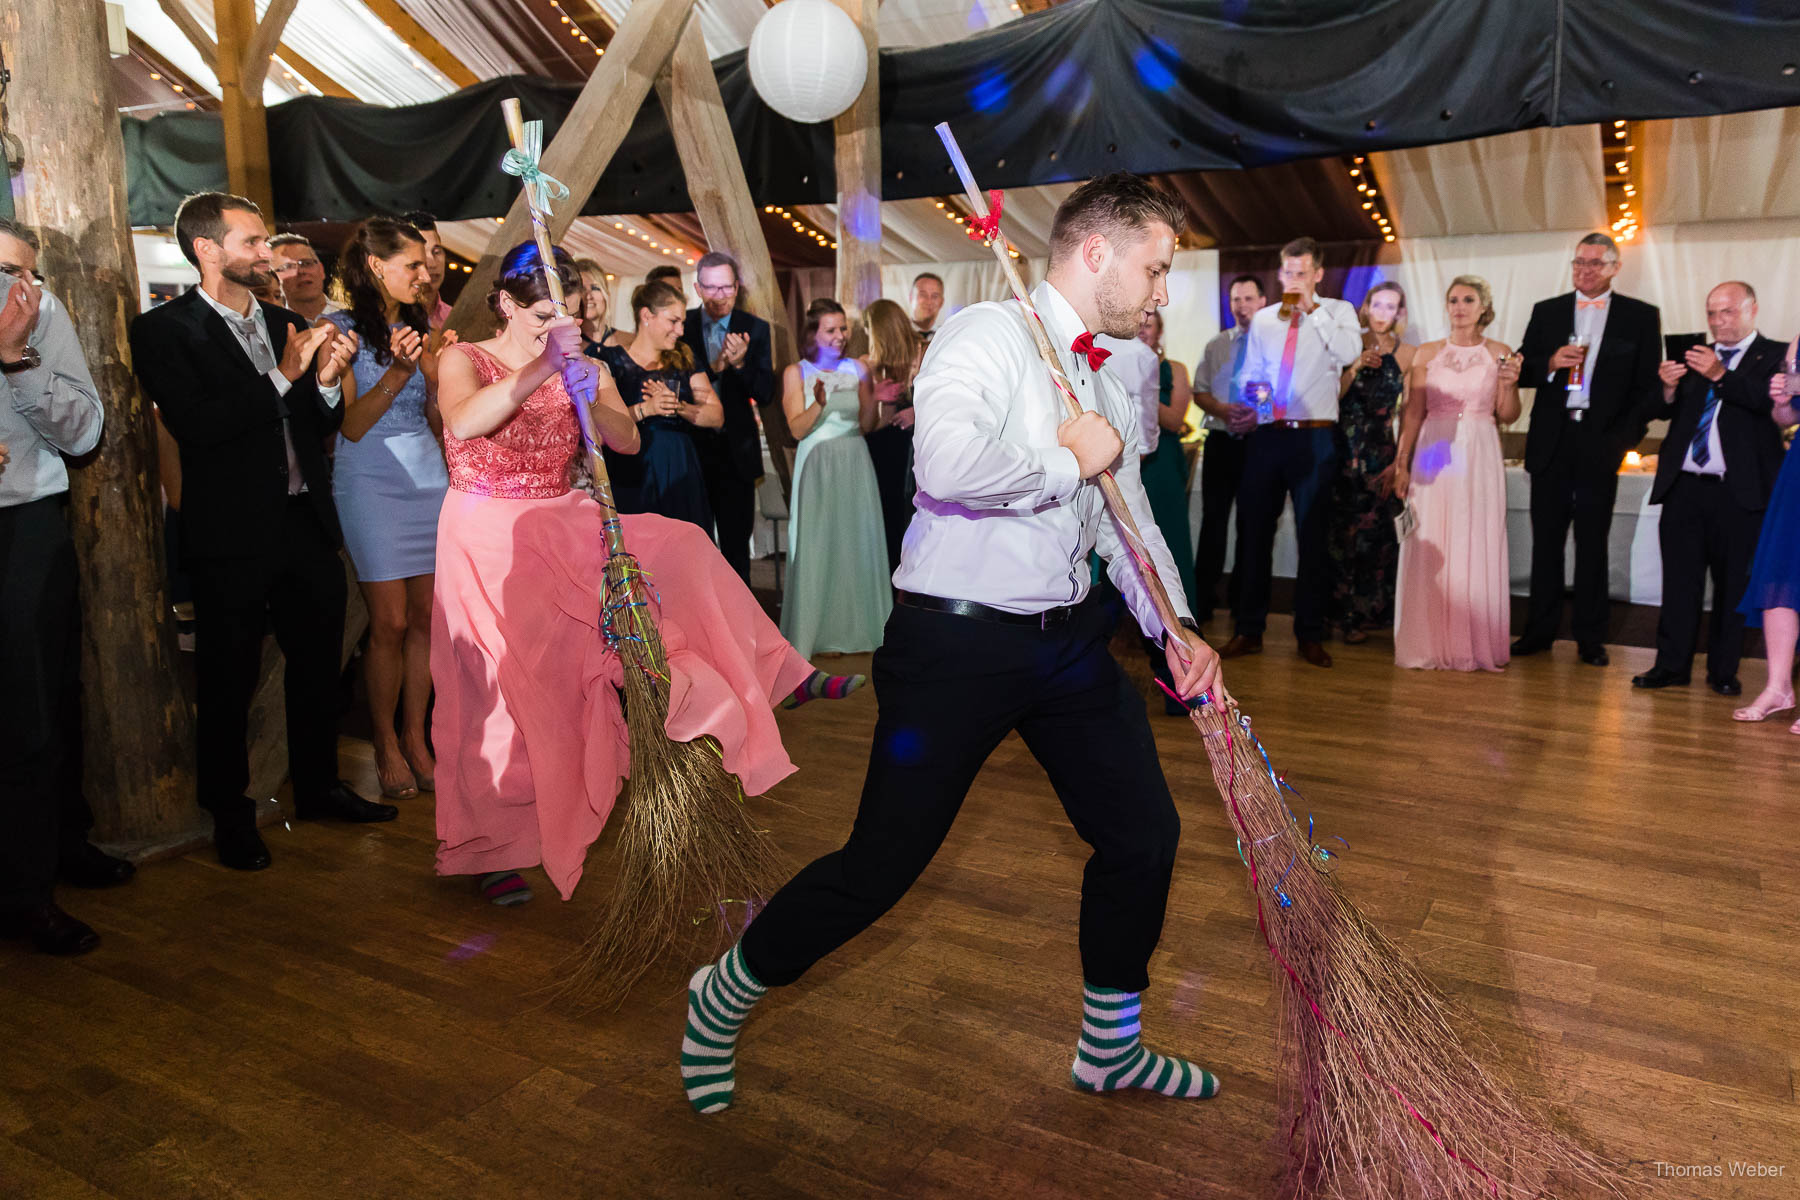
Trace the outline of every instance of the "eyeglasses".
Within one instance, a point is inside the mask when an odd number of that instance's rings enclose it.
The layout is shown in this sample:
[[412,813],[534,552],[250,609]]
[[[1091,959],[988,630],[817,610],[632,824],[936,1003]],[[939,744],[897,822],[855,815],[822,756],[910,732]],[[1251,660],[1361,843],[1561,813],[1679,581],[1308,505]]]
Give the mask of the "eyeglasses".
[[696,290],[703,294],[714,295],[722,295],[731,293],[737,290],[739,285],[735,282],[723,285],[706,285],[696,283]]
[[278,275],[294,274],[305,268],[321,266],[319,259],[311,260],[287,260],[274,268],[274,273]]
[[1578,269],[1602,269],[1610,264],[1612,260],[1604,258],[1576,258],[1571,261],[1571,265]]

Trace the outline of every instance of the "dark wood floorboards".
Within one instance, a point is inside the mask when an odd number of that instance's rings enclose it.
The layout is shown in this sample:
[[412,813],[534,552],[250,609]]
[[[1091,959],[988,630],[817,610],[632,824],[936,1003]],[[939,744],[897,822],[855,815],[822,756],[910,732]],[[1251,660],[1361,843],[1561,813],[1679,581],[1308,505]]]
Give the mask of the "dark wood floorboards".
[[[0,1196],[145,1198],[484,1197],[1270,1197],[1276,1164],[1272,985],[1222,808],[1190,725],[1155,716],[1166,769],[1184,815],[1184,841],[1144,1019],[1154,1045],[1197,1057],[1224,1077],[1224,1095],[1205,1104],[1077,1094],[1066,1082],[1080,1012],[1076,917],[1083,848],[1016,738],[991,759],[943,853],[906,900],[874,929],[757,1010],[742,1045],[738,1107],[717,1118],[691,1115],[674,1074],[685,970],[655,980],[620,1014],[583,1014],[547,1003],[540,991],[585,930],[606,883],[607,839],[577,900],[563,905],[535,872],[536,902],[505,912],[479,901],[467,880],[434,877],[431,798],[413,801],[386,827],[297,824],[266,831],[276,864],[255,876],[222,870],[206,851],[148,867],[125,889],[61,897],[105,939],[93,955],[61,962],[0,945]],[[1783,1177],[1666,1179],[1655,1194],[1709,1199],[1800,1195],[1800,973],[1800,736],[1729,721],[1730,702],[1696,687],[1642,695],[1628,686],[1651,652],[1620,648],[1609,670],[1581,666],[1569,642],[1496,676],[1398,672],[1387,641],[1334,649],[1336,670],[1306,667],[1277,625],[1265,655],[1229,665],[1229,682],[1325,833],[1349,840],[1341,878],[1361,906],[1479,1018],[1518,1070],[1593,1143],[1655,1183],[1653,1163],[1782,1165]],[[876,705],[866,694],[781,718],[799,773],[757,806],[795,863],[838,845],[853,815]],[[372,795],[374,777],[366,743],[344,741],[345,772]]]

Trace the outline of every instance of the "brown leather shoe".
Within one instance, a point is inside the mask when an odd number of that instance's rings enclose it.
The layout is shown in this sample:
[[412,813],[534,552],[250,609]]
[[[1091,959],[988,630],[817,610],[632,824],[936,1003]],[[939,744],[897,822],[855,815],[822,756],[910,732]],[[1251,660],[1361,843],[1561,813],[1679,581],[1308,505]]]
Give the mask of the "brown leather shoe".
[[1263,638],[1259,635],[1239,635],[1232,636],[1220,649],[1219,654],[1220,659],[1227,659],[1261,653],[1263,649]]
[[1321,643],[1309,641],[1300,641],[1297,646],[1297,654],[1313,666],[1324,668],[1330,668],[1333,664],[1332,658]]

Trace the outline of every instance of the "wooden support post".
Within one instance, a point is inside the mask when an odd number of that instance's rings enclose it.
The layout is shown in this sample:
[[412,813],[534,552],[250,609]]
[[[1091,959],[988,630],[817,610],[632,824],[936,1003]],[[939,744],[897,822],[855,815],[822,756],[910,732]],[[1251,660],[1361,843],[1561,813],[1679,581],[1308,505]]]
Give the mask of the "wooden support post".
[[257,28],[253,0],[213,0],[217,38],[216,70],[221,90],[224,141],[229,191],[257,203],[271,228],[276,224],[265,112],[261,94],[261,73],[246,77],[244,56]]
[[[669,118],[675,146],[687,180],[689,195],[710,247],[730,252],[742,268],[742,303],[746,310],[770,322],[776,378],[797,357],[793,331],[788,322],[766,241],[698,22],[691,22],[671,57],[669,68],[657,82],[658,93]],[[780,401],[779,383],[775,397],[761,409],[764,431],[784,494],[790,489],[793,442]]]
[[866,83],[853,105],[834,120],[838,215],[836,285],[837,299],[854,317],[881,296],[881,150],[879,116],[878,0],[834,0],[860,27],[865,43],[868,68]]
[[0,11],[0,32],[14,76],[7,95],[11,128],[24,142],[19,219],[37,230],[43,244],[39,262],[49,290],[68,308],[105,408],[105,431],[100,447],[71,472],[71,526],[81,570],[86,792],[95,812],[97,839],[114,843],[162,838],[196,820],[191,764],[194,743],[191,711],[181,691],[167,591],[156,439],[147,406],[134,383],[126,330],[137,313],[138,283],[129,222],[123,154],[102,4],[67,0],[10,0]]
[[[566,184],[572,195],[555,207],[549,230],[552,240],[560,240],[592,192],[671,53],[696,0],[639,0],[631,6],[615,37],[542,156],[541,168]],[[530,235],[529,217],[522,192],[518,195],[462,290],[448,322],[466,341],[487,336],[494,324],[486,303],[502,255]],[[497,129],[501,118],[497,109],[492,118]],[[493,165],[498,169],[498,150]]]
[[190,42],[205,64],[217,76],[219,69],[215,40],[207,35],[204,29],[180,0],[158,0],[159,6],[163,12]]
[[382,21],[409,47],[434,68],[445,75],[457,88],[466,88],[480,81],[478,77],[447,50],[409,15],[396,0],[363,0],[369,10]]

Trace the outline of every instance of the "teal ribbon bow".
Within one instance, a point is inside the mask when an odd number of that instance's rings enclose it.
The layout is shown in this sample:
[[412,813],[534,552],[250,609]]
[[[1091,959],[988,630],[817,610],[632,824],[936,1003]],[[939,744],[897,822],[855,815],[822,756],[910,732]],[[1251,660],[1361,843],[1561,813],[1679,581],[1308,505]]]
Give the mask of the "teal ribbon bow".
[[569,188],[554,177],[542,171],[539,160],[542,152],[543,121],[534,120],[523,124],[523,146],[509,149],[502,160],[501,169],[506,173],[520,178],[526,190],[531,207],[541,213],[548,213],[552,200],[559,200],[570,196]]

